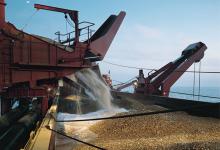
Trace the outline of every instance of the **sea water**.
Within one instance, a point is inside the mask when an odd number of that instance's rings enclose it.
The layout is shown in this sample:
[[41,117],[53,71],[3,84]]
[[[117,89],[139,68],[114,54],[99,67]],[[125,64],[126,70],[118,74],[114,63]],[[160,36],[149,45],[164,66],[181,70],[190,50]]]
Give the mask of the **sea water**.
[[[169,97],[179,98],[191,100],[197,101],[214,102],[212,103],[220,102],[220,87],[200,87],[200,91],[198,87],[195,87],[193,90],[193,87],[172,87],[170,92]],[[194,90],[194,95],[201,95],[199,96],[193,96],[193,92]],[[186,95],[184,93],[186,93],[191,95]],[[178,92],[181,93],[182,93],[184,94],[178,94]],[[177,92],[177,93],[171,93],[173,92]],[[214,98],[215,97],[217,98]]]
[[[169,97],[176,98],[184,99],[189,100],[200,101],[216,103],[220,102],[220,87],[200,87],[200,91],[198,87],[195,87],[193,90],[193,87],[187,87],[173,86],[170,91],[169,96]],[[124,92],[133,93],[134,91],[134,89],[132,88],[127,88],[121,91]],[[201,96],[198,96],[199,95]]]

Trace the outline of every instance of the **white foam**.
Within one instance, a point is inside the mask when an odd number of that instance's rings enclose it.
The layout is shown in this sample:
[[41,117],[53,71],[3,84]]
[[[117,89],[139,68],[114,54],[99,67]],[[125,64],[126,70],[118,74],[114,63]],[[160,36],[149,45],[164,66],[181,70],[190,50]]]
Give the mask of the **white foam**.
[[57,115],[57,120],[72,120],[87,119],[97,118],[108,117],[116,115],[117,113],[126,112],[127,112],[127,110],[123,108],[113,108],[115,109],[108,110],[104,109],[98,110],[98,111],[85,114],[75,114],[63,113],[59,112]]
[[[83,69],[75,73],[75,77],[76,79],[81,81],[82,82],[87,86],[85,90],[87,95],[88,96],[93,100],[97,101],[97,102],[100,106],[101,109],[105,109],[109,110],[113,109],[113,106],[111,102],[112,101],[112,97],[111,94],[110,89],[96,73],[90,69]],[[71,76],[70,79],[73,80],[74,80],[73,76]]]

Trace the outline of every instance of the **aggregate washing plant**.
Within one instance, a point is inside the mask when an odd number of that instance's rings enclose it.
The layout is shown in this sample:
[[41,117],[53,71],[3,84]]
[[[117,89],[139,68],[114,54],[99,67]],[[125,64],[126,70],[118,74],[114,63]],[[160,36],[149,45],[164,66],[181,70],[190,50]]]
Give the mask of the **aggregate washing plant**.
[[[78,11],[59,8],[37,4],[34,5],[37,10],[46,10],[63,13],[66,19],[70,18],[74,24],[74,28],[72,32],[65,34],[57,33],[59,40],[56,42],[45,37],[30,34],[18,29],[12,24],[5,21],[5,9],[6,5],[4,0],[0,0],[0,79],[0,87],[2,107],[1,113],[3,114],[10,109],[11,102],[14,98],[31,99],[37,97],[42,99],[42,113],[45,114],[47,110],[48,93],[53,87],[57,87],[58,83],[58,80],[67,75],[69,75],[80,69],[96,66],[96,61],[101,61],[104,57],[122,22],[125,16],[125,12],[120,12],[119,15],[111,15],[93,35],[91,35],[91,27],[95,24],[84,21],[79,23]],[[82,41],[80,39],[81,35],[86,35],[88,37]],[[80,27],[81,24],[84,27]]]
[[[56,31],[57,41],[37,35],[30,34],[18,29],[12,24],[5,21],[5,7],[7,6],[4,0],[0,0],[0,99],[0,113],[2,116],[0,119],[0,129],[1,133],[0,138],[0,149],[20,149],[28,141],[31,130],[35,129],[39,120],[45,116],[51,104],[51,100],[57,95],[54,92],[58,87],[63,78],[76,72],[84,68],[98,68],[96,62],[103,59],[113,40],[125,16],[125,12],[121,12],[117,15],[111,15],[94,34],[92,34],[94,23],[85,21],[79,22],[79,12],[75,10],[71,10],[44,5],[36,4],[33,6],[38,10],[46,10],[56,12],[63,13],[66,20],[73,28],[71,32],[63,34]],[[12,109],[12,106],[16,100],[20,104],[16,109]]]
[[[23,148],[29,139],[28,145],[32,149],[51,149],[51,145],[54,149],[55,133],[50,127],[55,127],[55,118],[52,119],[50,112],[57,112],[56,108],[52,108],[48,111],[51,101],[56,95],[52,92],[58,88],[63,81],[68,80],[66,76],[73,74],[82,69],[87,68],[91,68],[97,71],[101,78],[98,66],[95,62],[103,60],[126,14],[123,10],[117,15],[111,15],[100,27],[93,35],[91,30],[94,23],[86,21],[79,22],[79,12],[75,10],[71,10],[38,4],[33,5],[38,10],[46,10],[56,12],[63,13],[66,20],[73,28],[71,32],[64,34],[56,31],[57,41],[42,36],[30,34],[18,29],[12,24],[5,21],[5,10],[6,4],[4,0],[0,0],[0,112],[2,116],[0,119],[0,149],[18,149]],[[160,69],[150,74],[145,78],[142,70],[140,70],[134,95],[117,92],[126,87],[132,85],[133,81],[127,85],[124,85],[116,91],[112,90],[112,96],[118,98],[120,94],[133,97],[137,94],[141,94],[146,100],[150,98],[151,104],[156,105],[167,106],[167,108],[183,109],[184,106],[194,106],[201,102],[188,101],[168,98],[170,88],[193,63],[201,60],[207,47],[204,43],[200,42],[190,45],[183,51],[181,56],[176,60],[169,63]],[[191,111],[208,116],[219,117],[219,104],[209,107],[210,104],[205,103],[208,107],[196,109]],[[39,127],[37,122],[43,118],[40,129],[33,133],[37,136],[30,135],[31,131]],[[103,78],[111,88],[111,79],[104,75]],[[16,109],[12,109],[12,105],[15,100],[19,101],[19,105]],[[52,130],[44,129],[47,127]],[[151,97],[153,95],[158,95],[155,97]],[[170,112],[175,110],[166,110]],[[35,148],[33,145],[37,145]]]

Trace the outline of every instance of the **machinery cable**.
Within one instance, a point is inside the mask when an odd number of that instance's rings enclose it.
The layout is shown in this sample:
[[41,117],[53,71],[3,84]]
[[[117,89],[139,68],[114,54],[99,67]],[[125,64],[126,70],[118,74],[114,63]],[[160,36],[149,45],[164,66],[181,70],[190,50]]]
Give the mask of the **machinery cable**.
[[[200,74],[201,70],[201,61],[200,59],[199,66],[199,82],[198,95],[200,95],[200,91],[201,83],[201,72]],[[198,96],[198,100],[200,100],[200,96]]]
[[78,139],[70,136],[65,133],[63,133],[59,131],[55,130],[51,128],[49,127],[51,126],[45,126],[47,129],[58,134],[73,140],[81,143],[94,148],[101,150],[106,150],[106,149],[95,145],[84,141]]
[[[201,88],[200,90],[200,83],[201,85],[200,81],[201,83],[200,78],[199,76],[199,90],[198,94],[194,94],[195,93],[190,94],[192,93],[188,93],[173,91],[166,91],[164,92],[168,92],[176,94],[187,95],[193,96],[194,95],[194,96],[203,97],[215,99],[220,99],[220,97],[212,96],[205,95],[201,95],[200,92]],[[120,84],[113,85],[113,87],[116,86],[122,85],[128,83],[128,81],[131,81],[131,79],[129,80],[125,82],[121,82]],[[133,78],[132,79],[137,78],[135,77]],[[114,79],[113,81],[115,81]],[[118,82],[120,82],[119,80]],[[201,66],[200,67],[201,69]]]
[[73,24],[69,18],[67,16],[66,20],[71,27],[75,28],[74,24]]
[[[168,92],[176,94],[187,95],[193,96],[194,95],[194,96],[203,97],[215,99],[220,99],[220,97],[213,96],[203,95],[200,94],[201,89],[200,88],[201,84],[200,81],[201,83],[200,78],[199,76],[199,89],[198,94],[193,94],[194,93],[190,94],[192,93],[187,93],[175,91],[166,91],[164,92]],[[120,84],[113,85],[113,87],[116,86],[122,85],[128,83],[128,81],[131,81],[129,80],[125,82],[121,82]],[[135,76],[133,79],[136,78]],[[115,81],[114,79],[113,81]],[[120,82],[119,80],[118,82]],[[201,66],[200,67],[201,69]]]
[[66,25],[66,33],[68,33],[68,28],[67,23],[68,25],[67,16],[68,15],[65,15]]
[[118,64],[109,62],[107,61],[102,60],[102,62],[112,65],[126,68],[135,69],[140,69],[152,71],[158,71],[156,69],[146,68],[135,67],[131,66],[123,65]]
[[[194,94],[194,96],[204,97],[209,98],[216,99],[220,99],[220,97],[212,96],[202,95],[198,94],[200,95],[196,94]],[[174,91],[170,91],[168,92],[177,94],[186,95],[193,96],[193,94],[181,92]]]
[[39,10],[35,10],[35,11],[28,19],[21,30],[23,31],[29,24],[32,19],[38,11]]
[[[140,67],[130,66],[124,65],[113,63],[106,61],[102,60],[103,63],[104,61],[104,63],[120,67],[132,69],[141,69],[151,71],[156,71],[159,69],[148,68]],[[200,73],[215,74],[220,74],[220,71],[195,71],[195,73]],[[187,71],[183,71],[179,70],[181,71],[173,71],[176,72],[181,72],[194,73],[194,71],[188,70],[190,71],[185,70]]]
[[194,66],[193,64],[194,68],[193,79],[193,99],[194,101],[195,89],[195,72],[196,66],[194,61]]
[[160,111],[149,112],[139,113],[124,115],[118,116],[105,117],[95,118],[86,119],[66,120],[57,120],[53,115],[54,120],[57,122],[74,122],[91,121],[106,120],[119,119],[132,117],[147,116],[159,114],[175,112],[182,111],[192,110],[196,108],[202,108],[208,106],[217,105],[215,104],[220,104],[220,103],[211,103],[213,104],[208,103],[210,104],[196,105],[188,107],[184,107],[175,109],[164,110]]

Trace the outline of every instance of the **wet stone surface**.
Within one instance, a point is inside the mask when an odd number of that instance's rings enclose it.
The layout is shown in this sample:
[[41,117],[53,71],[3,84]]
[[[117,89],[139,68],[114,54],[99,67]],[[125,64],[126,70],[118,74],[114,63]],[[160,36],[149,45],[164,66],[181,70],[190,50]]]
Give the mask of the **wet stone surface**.
[[[124,150],[131,149],[135,150],[140,149],[196,149],[220,149],[220,120],[215,118],[203,117],[192,116],[184,112],[172,112],[174,113],[160,114],[154,115],[110,120],[99,121],[94,123],[87,122],[91,124],[86,129],[79,132],[72,132],[75,130],[73,126],[80,126],[76,124],[68,124],[72,127],[66,132],[71,136],[104,148],[107,149]],[[131,97],[121,97],[117,100],[117,96],[114,101],[114,104],[121,107],[123,106],[130,111],[128,112],[124,112],[116,115],[132,114],[133,113],[148,112],[162,110],[167,110],[160,106],[150,104],[148,105],[142,103]],[[93,148],[65,138],[63,138],[68,141],[70,145],[68,149],[75,149],[79,150],[90,149],[95,149]],[[60,150],[64,147],[60,146]],[[84,125],[79,125],[82,127]]]

